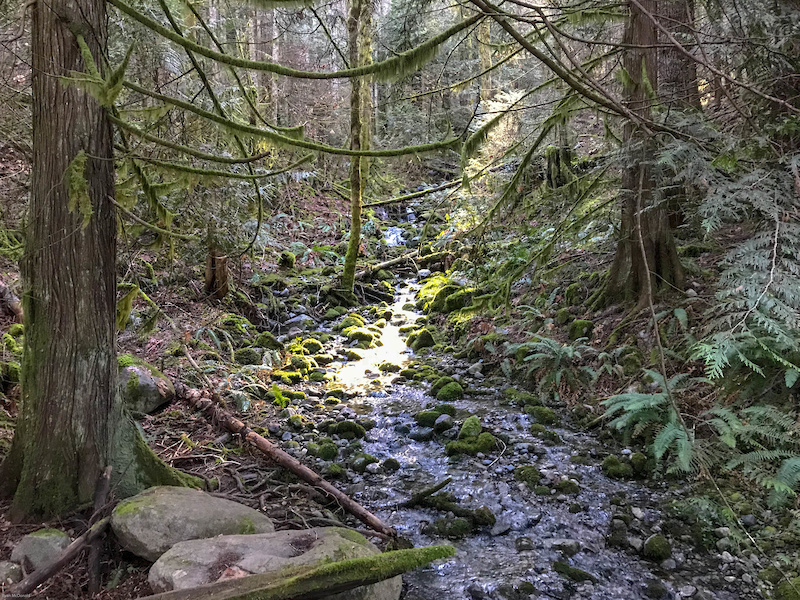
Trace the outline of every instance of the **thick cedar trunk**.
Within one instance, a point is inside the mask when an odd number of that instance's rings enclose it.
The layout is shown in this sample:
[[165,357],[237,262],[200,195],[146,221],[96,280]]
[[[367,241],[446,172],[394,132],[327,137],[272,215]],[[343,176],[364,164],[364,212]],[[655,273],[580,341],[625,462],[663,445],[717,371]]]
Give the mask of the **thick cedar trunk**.
[[[607,301],[637,301],[641,304],[647,300],[646,277],[650,277],[652,290],[683,286],[683,273],[664,207],[653,205],[652,178],[648,163],[653,154],[646,133],[636,123],[627,122],[624,131],[624,138],[628,148],[628,164],[623,171],[621,191],[621,224],[616,252],[604,293]],[[627,73],[625,90],[627,107],[642,118],[649,118],[653,92],[658,91],[656,50],[657,30],[650,18],[633,3],[630,8],[630,18],[625,31],[624,41],[632,47],[626,50],[623,65]],[[639,0],[645,10],[651,14],[656,14],[656,0]],[[646,262],[640,247],[640,235],[645,249]],[[636,226],[641,222],[641,232]]]
[[[662,33],[660,41],[662,45],[658,51],[659,95],[662,103],[672,110],[677,109],[682,110],[689,109],[700,110],[701,106],[698,84],[697,63],[671,44]],[[659,0],[659,22],[685,47],[691,47],[693,40],[691,31],[694,26],[694,0]]]
[[[96,482],[105,465],[115,464],[115,492],[120,495],[131,494],[152,481],[140,467],[170,481],[169,469],[149,453],[122,409],[117,387],[117,366],[115,346],[115,304],[116,216],[112,202],[115,192],[111,126],[104,108],[77,86],[65,85],[61,78],[85,70],[74,31],[82,34],[97,64],[106,54],[106,17],[104,0],[56,0],[34,3],[32,48],[33,122],[34,149],[30,207],[25,252],[21,263],[26,330],[22,368],[22,407],[9,456],[0,469],[0,491],[14,494],[10,516],[17,521],[27,516],[60,514],[92,501]],[[85,189],[89,201],[70,207],[70,185]],[[86,153],[85,169],[75,169],[80,152]]]

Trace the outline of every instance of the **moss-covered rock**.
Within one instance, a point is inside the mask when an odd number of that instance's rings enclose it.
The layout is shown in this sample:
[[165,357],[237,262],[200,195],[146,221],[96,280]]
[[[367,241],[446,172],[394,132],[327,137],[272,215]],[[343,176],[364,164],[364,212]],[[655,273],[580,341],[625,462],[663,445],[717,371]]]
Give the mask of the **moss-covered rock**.
[[561,439],[557,432],[548,429],[543,425],[539,423],[532,424],[529,432],[550,444],[557,444],[561,442]]
[[556,312],[555,322],[560,325],[567,324],[575,318],[572,314],[568,308],[561,308]]
[[525,410],[526,413],[531,415],[539,424],[546,425],[555,425],[559,423],[560,419],[553,410],[547,407],[534,405],[535,406],[527,406]]
[[579,484],[571,480],[567,479],[559,481],[556,485],[555,488],[559,493],[571,495],[573,494],[577,494],[580,492],[580,488]]
[[491,433],[487,432],[483,432],[476,438],[459,439],[448,443],[445,448],[446,454],[450,456],[461,454],[475,455],[479,452],[484,453],[488,453],[495,449],[497,441]]
[[252,346],[262,348],[279,351],[282,351],[284,348],[283,344],[270,332],[265,331],[259,333],[252,342]]
[[634,476],[642,478],[647,476],[648,472],[648,460],[646,455],[641,452],[635,452],[630,457],[630,463]]
[[526,466],[521,466],[514,469],[514,476],[515,480],[525,483],[533,490],[539,483],[542,476],[540,471],[534,466],[528,465]]
[[329,354],[315,354],[312,358],[316,363],[317,365],[321,366],[325,366],[334,362],[335,358]]
[[234,353],[234,360],[241,365],[257,365],[261,364],[262,358],[260,353],[254,348],[248,347],[238,349]]
[[572,306],[579,305],[583,300],[585,296],[584,291],[584,285],[580,282],[574,282],[565,288],[564,296],[566,303]]
[[289,385],[301,382],[304,378],[303,374],[297,371],[281,370],[275,370],[269,375],[272,381],[285,383],[285,385]]
[[567,563],[562,561],[557,561],[553,563],[553,568],[557,573],[566,578],[576,582],[581,582],[590,581],[597,584],[598,580],[594,575],[582,570],[571,566]]
[[363,343],[369,345],[373,344],[376,338],[376,334],[368,329],[363,327],[350,327],[342,331],[349,341],[354,342]]
[[303,415],[298,414],[294,414],[289,417],[287,421],[289,426],[296,430],[300,430],[309,429],[313,428],[314,424],[312,420],[307,417]]
[[313,338],[310,338],[305,340],[301,343],[301,347],[306,354],[312,355],[321,352],[323,348],[323,344],[318,340]]
[[436,396],[439,390],[447,384],[455,381],[456,380],[449,376],[440,377],[432,384],[430,392],[431,396]]
[[475,416],[469,416],[464,422],[459,432],[458,440],[466,440],[478,437],[482,430],[482,426],[479,417]]
[[466,307],[471,302],[474,291],[473,289],[465,289],[461,288],[446,297],[443,308],[444,312],[449,313],[459,310]]
[[295,354],[291,356],[290,363],[291,367],[297,371],[305,374],[317,368],[318,366],[314,360],[308,357],[301,355]]
[[393,458],[387,458],[382,464],[383,469],[388,472],[393,472],[399,470],[401,467],[400,462]]
[[343,352],[346,358],[351,361],[357,361],[363,359],[363,355],[356,351],[351,349],[348,349]]
[[415,414],[414,418],[417,423],[418,424],[423,427],[433,427],[435,422],[441,414],[441,413],[435,410],[424,410]]
[[421,328],[410,333],[407,339],[407,345],[412,348],[415,352],[425,348],[431,347],[435,345],[435,341],[431,332],[425,328]]
[[447,519],[438,519],[433,524],[430,533],[451,539],[461,539],[472,533],[473,528],[471,523],[468,519],[462,518],[449,518]]
[[587,338],[591,336],[593,330],[594,324],[592,321],[581,319],[576,319],[570,323],[568,330],[568,335],[570,340],[574,341],[581,338]]
[[353,421],[346,420],[332,424],[328,427],[327,432],[332,435],[337,435],[344,439],[350,439],[363,438],[366,433],[366,429],[361,425]]
[[378,365],[379,370],[382,372],[395,373],[400,371],[400,366],[394,363],[389,362],[385,361]]
[[351,466],[354,471],[361,473],[365,472],[368,465],[370,464],[380,462],[377,458],[371,455],[364,453],[359,453],[352,459]]
[[343,331],[351,327],[361,327],[365,326],[366,322],[363,317],[362,317],[356,313],[352,313],[347,316],[339,323],[332,328],[336,331]]
[[452,417],[455,417],[457,411],[456,407],[451,404],[443,403],[436,406],[432,409],[442,414],[446,414]]
[[530,392],[517,390],[518,389],[510,387],[503,390],[503,394],[509,401],[521,406],[533,406],[540,405],[541,403],[540,399]]
[[602,464],[602,471],[607,476],[614,479],[627,479],[631,478],[633,474],[633,470],[630,464],[620,461],[619,458],[613,455],[610,455],[605,458]]
[[456,381],[451,382],[446,384],[437,392],[436,397],[438,401],[447,403],[462,398],[464,394],[462,386]]
[[296,262],[296,258],[295,254],[289,251],[284,251],[280,254],[278,263],[279,267],[285,269],[290,269],[294,268]]
[[663,535],[657,534],[651,536],[645,541],[642,549],[642,553],[644,557],[654,561],[659,562],[668,558],[671,556],[672,550],[670,543]]

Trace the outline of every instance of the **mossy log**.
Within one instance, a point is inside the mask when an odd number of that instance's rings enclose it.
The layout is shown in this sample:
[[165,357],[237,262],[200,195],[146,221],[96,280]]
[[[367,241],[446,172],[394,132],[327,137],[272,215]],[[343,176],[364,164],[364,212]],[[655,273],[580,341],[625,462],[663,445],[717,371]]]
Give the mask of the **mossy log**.
[[315,600],[328,597],[354,588],[379,582],[402,574],[438,559],[446,558],[455,554],[455,548],[446,545],[415,549],[399,550],[371,556],[326,564],[310,569],[297,570],[293,569],[272,573],[255,575],[213,583],[189,589],[172,591],[145,597],[141,600]]
[[245,424],[218,406],[216,401],[203,392],[188,387],[179,382],[175,382],[176,393],[210,418],[212,422],[220,424],[232,433],[237,434],[250,443],[281,467],[286,468],[302,480],[331,496],[347,511],[373,529],[387,536],[396,537],[397,533],[369,511],[332,485],[315,472],[255,432]]
[[361,280],[370,277],[373,272],[376,272],[382,269],[387,269],[394,266],[400,265],[415,259],[418,255],[418,251],[414,249],[414,251],[372,266],[356,273],[355,278],[357,280]]

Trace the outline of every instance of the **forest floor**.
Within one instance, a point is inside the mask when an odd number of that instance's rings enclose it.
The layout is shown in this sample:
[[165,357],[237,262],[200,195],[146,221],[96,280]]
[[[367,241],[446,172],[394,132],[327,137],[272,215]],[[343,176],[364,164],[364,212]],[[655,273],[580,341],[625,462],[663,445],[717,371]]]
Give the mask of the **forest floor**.
[[[456,250],[421,271],[410,261],[357,285],[365,304],[337,314],[333,303],[326,300],[334,268],[325,266],[325,253],[336,241],[329,225],[340,206],[313,206],[318,229],[288,227],[282,234],[283,247],[297,249],[294,265],[282,269],[271,254],[237,263],[230,272],[235,292],[221,303],[205,298],[201,268],[174,265],[154,270],[155,252],[139,250],[124,276],[145,291],[152,302],[136,299],[127,330],[119,337],[119,349],[154,365],[175,381],[219,394],[236,417],[330,480],[417,545],[449,540],[460,549],[456,559],[406,578],[405,599],[522,600],[528,598],[699,598],[727,600],[764,597],[763,571],[770,563],[711,511],[691,510],[686,496],[706,494],[647,465],[621,474],[607,467],[609,456],[627,466],[636,452],[599,425],[600,401],[633,385],[654,344],[644,315],[617,327],[627,314],[621,306],[592,314],[566,295],[567,283],[580,280],[577,290],[585,297],[597,282],[566,269],[562,283],[547,287],[515,286],[509,298],[510,317],[484,311],[453,319],[459,309],[427,308],[444,284],[464,289],[471,283],[457,274],[450,279],[437,274],[460,258],[476,260]],[[269,462],[253,448],[220,429],[181,400],[139,419],[148,444],[169,464],[211,482],[214,493],[265,512],[281,530],[341,524],[364,532],[365,528],[322,493]],[[563,347],[570,346],[570,324],[583,319],[593,323],[587,341],[568,362],[561,381],[545,389],[546,368],[528,376],[522,362],[502,350],[531,340],[530,330],[539,328]],[[110,535],[105,542],[102,599],[133,598],[148,595],[147,562],[121,550]],[[446,498],[469,512],[485,505],[494,513],[495,523],[456,532],[453,511],[426,505],[399,509],[412,494],[451,477]],[[8,504],[0,504],[0,561],[7,559],[20,537],[44,526],[62,528],[75,537],[84,530],[87,514],[80,513],[56,522],[16,525],[4,519]],[[36,598],[85,598],[88,573],[83,558],[36,590]],[[408,252],[409,247],[381,244],[390,227],[400,227],[407,243],[419,235],[420,225],[369,219],[374,224],[364,248],[373,262]],[[611,334],[634,341],[638,352],[612,357],[589,389],[580,383],[580,371],[607,348]],[[462,422],[474,414],[495,441],[491,449],[453,449]],[[253,347],[259,331],[273,330],[285,349],[248,365],[236,351]],[[12,437],[18,389],[7,381],[0,419],[0,458]],[[349,312],[360,314],[378,347],[356,349],[358,339],[336,329]],[[566,249],[553,260],[568,264],[580,257],[583,271],[600,271],[609,255]],[[291,375],[291,356],[303,356],[302,341],[318,340],[316,355],[332,358]],[[768,536],[785,516],[752,508],[750,534]],[[425,420],[445,404],[454,406],[452,425],[444,430]],[[407,336],[426,328],[432,339],[412,352],[406,345]],[[714,267],[714,254],[704,253],[690,257],[698,274]],[[647,556],[650,539],[664,534],[671,552]],[[357,423],[357,439],[330,433],[332,423]],[[19,276],[12,262],[0,265],[0,281],[12,286]],[[331,439],[338,449],[333,461],[314,455]],[[143,331],[155,304],[160,309],[155,330]],[[519,468],[536,466],[537,481],[525,481]],[[702,300],[705,282],[697,275],[689,283]],[[459,383],[451,398],[430,387]],[[538,296],[550,299],[537,311],[525,311]],[[1,324],[5,332],[13,322],[8,316]],[[701,301],[687,310],[702,311]]]

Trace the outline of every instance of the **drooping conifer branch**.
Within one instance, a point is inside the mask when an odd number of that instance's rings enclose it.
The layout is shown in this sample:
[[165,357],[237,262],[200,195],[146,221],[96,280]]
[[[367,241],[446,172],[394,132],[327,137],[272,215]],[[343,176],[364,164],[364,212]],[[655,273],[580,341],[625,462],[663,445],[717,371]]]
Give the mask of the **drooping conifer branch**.
[[246,174],[220,170],[206,169],[198,167],[194,167],[185,163],[179,163],[142,156],[131,156],[136,160],[143,161],[163,168],[210,177],[221,177],[230,179],[251,180],[257,180],[276,176],[292,170],[314,158],[314,153],[309,153],[286,167],[279,170],[271,171],[263,173],[252,173]]
[[446,30],[414,48],[377,63],[331,72],[323,72],[305,71],[291,68],[272,62],[251,60],[232,56],[218,52],[189,40],[134,9],[122,0],[107,0],[115,7],[144,26],[184,48],[212,59],[220,63],[251,70],[271,72],[280,75],[303,79],[337,79],[357,77],[371,74],[381,80],[389,81],[398,79],[417,70],[433,58],[441,45],[453,36],[475,24],[483,18],[482,14],[474,15]]
[[277,146],[299,147],[323,153],[349,156],[394,157],[446,149],[454,149],[461,141],[457,138],[450,138],[443,141],[391,149],[357,151],[302,139],[295,139],[285,135],[246,124],[238,123],[197,107],[188,102],[152,91],[127,80],[124,85],[131,90],[191,112],[201,117],[219,124],[233,131],[265,139]]

